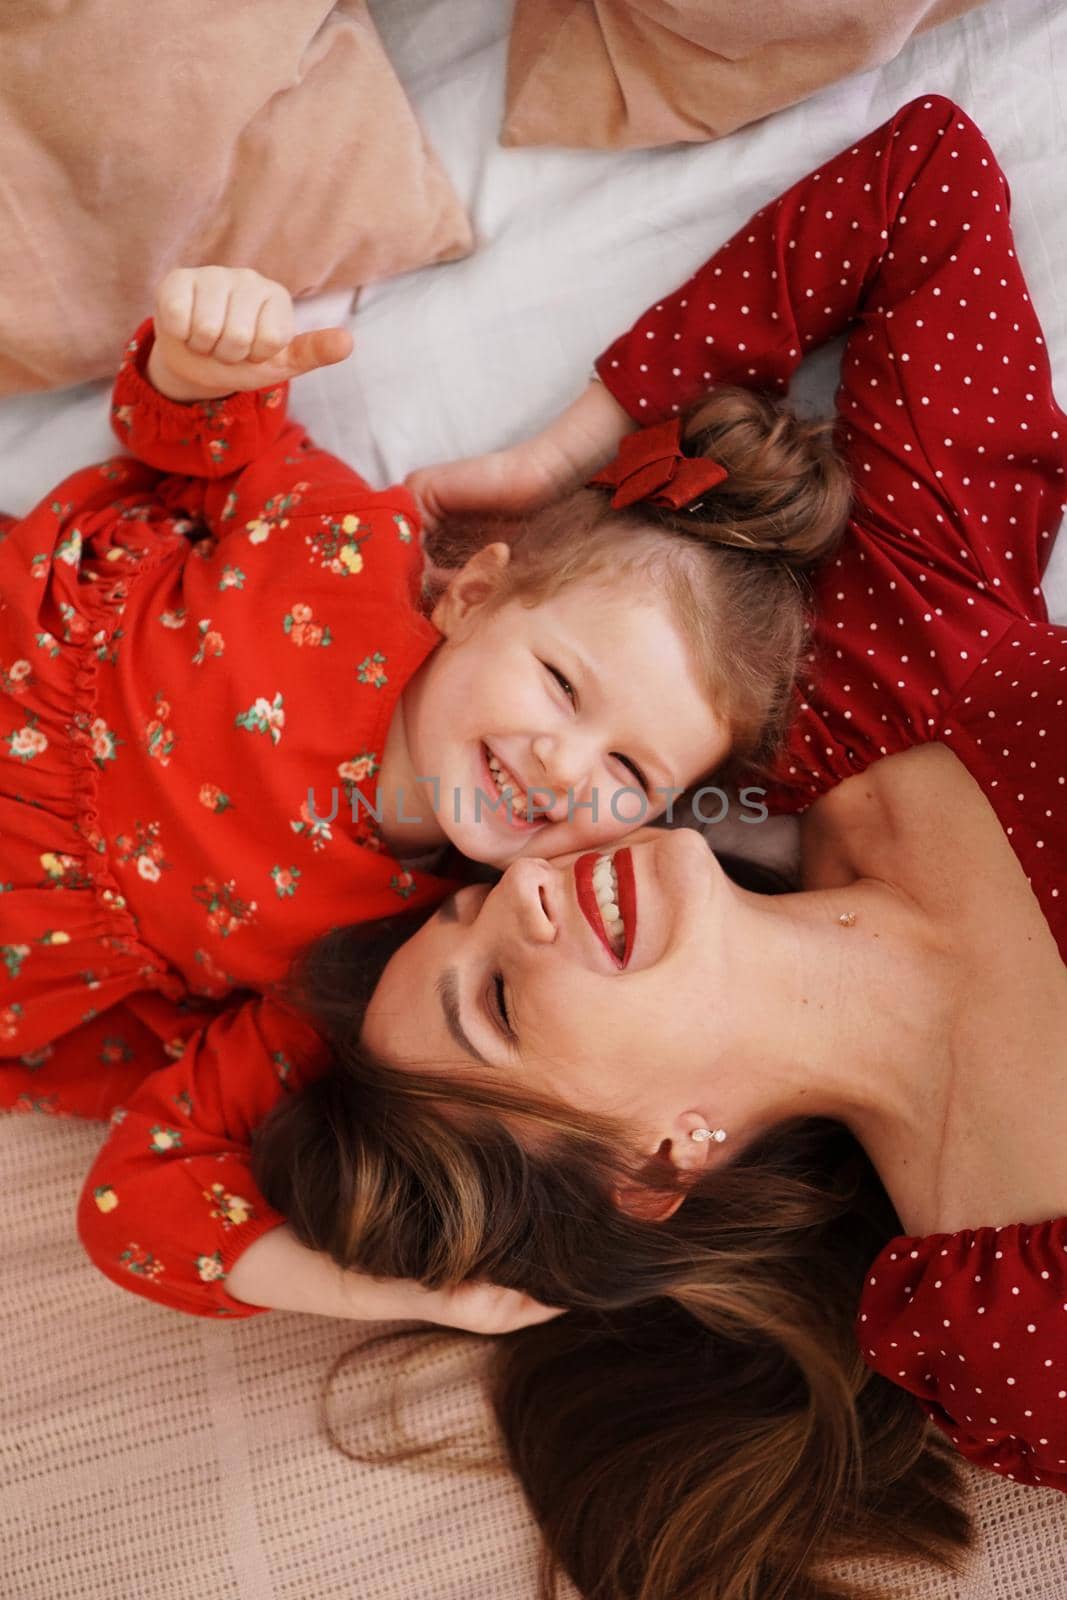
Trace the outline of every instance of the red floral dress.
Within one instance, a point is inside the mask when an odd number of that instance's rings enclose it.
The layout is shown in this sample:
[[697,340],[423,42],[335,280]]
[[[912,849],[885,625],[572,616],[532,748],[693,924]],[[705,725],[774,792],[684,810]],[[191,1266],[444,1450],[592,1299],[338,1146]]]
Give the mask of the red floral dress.
[[[104,1115],[139,1077],[178,1050],[181,1034],[235,991],[266,990],[284,975],[293,955],[330,926],[438,902],[453,884],[403,867],[384,849],[372,813],[384,740],[400,691],[440,638],[413,603],[420,561],[415,503],[401,486],[378,493],[286,419],[284,388],[184,406],[160,396],[143,375],[153,335],[146,323],[130,346],[114,391],[113,425],[132,453],[73,474],[21,521],[4,520],[0,533],[0,1058],[0,1104]],[[151,1018],[151,1041],[131,1020],[139,1016]]]
[[[678,291],[654,306],[597,363],[601,378],[636,421],[659,422],[720,381],[783,391],[805,352],[848,329],[838,400],[838,442],[851,470],[856,494],[846,542],[815,580],[816,646],[786,756],[768,800],[774,810],[796,810],[885,755],[933,740],[951,747],[981,786],[1015,850],[1067,961],[1067,629],[1049,623],[1040,586],[1067,492],[1067,420],[1054,399],[1044,341],[1013,249],[1007,182],[981,133],[957,105],[931,94],[912,101],[881,127],[766,206]],[[969,1459],[1023,1483],[1067,1490],[1067,1218],[892,1241],[873,1263],[858,1312],[857,1333],[868,1364],[914,1394],[927,1413]]]

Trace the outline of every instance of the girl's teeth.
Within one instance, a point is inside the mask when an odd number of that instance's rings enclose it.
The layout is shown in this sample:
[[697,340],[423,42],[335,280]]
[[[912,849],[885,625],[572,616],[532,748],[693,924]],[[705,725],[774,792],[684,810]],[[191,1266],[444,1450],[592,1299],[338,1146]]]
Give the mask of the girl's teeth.
[[524,797],[525,792],[516,787],[511,780],[511,776],[493,754],[487,752],[487,764],[505,802],[515,802]]

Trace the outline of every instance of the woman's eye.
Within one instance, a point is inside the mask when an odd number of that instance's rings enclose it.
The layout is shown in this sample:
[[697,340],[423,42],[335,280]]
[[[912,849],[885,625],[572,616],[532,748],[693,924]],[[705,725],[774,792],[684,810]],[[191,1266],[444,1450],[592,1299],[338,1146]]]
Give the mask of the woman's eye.
[[646,778],[641,769],[629,758],[617,752],[613,752],[614,757],[634,776],[639,787],[647,794],[649,790]]
[[543,664],[572,702],[576,704],[576,691],[566,677],[557,669],[548,662],[544,662]]
[[515,1036],[511,1023],[506,1001],[505,986],[502,974],[494,973],[492,981],[493,997],[494,1001],[493,1008],[495,1019],[507,1038],[513,1040]]

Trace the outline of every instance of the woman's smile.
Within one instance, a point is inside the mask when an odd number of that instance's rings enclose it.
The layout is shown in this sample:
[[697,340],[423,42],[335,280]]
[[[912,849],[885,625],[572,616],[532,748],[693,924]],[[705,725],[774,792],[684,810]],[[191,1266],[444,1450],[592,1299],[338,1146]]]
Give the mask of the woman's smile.
[[628,846],[614,852],[582,854],[574,864],[575,891],[580,909],[619,967],[625,968],[632,952],[637,923],[636,888],[632,856]]
[[[631,835],[626,846],[547,861],[532,856],[518,859],[491,890],[476,884],[459,891],[389,962],[365,1016],[364,1040],[397,1064],[459,1066],[466,1060],[552,1082],[558,1090],[576,1073],[604,1077],[603,1059],[612,1061],[610,1079],[618,1086],[620,1072],[645,1075],[649,1033],[664,1043],[687,1031],[677,995],[705,992],[707,964],[716,962],[722,914],[733,898],[718,895],[723,875],[699,832],[648,828]],[[702,1026],[688,1046],[677,1040],[681,1054],[704,1050],[707,1030]]]

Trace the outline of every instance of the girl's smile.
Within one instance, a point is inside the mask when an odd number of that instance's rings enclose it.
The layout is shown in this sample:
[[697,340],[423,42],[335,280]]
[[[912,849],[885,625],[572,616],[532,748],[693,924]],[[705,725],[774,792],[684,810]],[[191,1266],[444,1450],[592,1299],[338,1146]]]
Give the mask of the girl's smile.
[[[666,598],[648,583],[638,594],[622,576],[578,579],[533,605],[516,597],[498,602],[500,544],[483,551],[460,571],[433,614],[444,638],[406,688],[389,729],[379,789],[386,837],[398,856],[412,855],[446,839],[469,858],[503,867],[522,853],[552,856],[603,845],[661,814],[687,787],[716,768],[730,751],[730,729],[709,702],[691,654]],[[388,826],[394,814],[406,819],[404,828]]]

